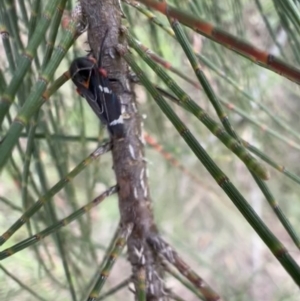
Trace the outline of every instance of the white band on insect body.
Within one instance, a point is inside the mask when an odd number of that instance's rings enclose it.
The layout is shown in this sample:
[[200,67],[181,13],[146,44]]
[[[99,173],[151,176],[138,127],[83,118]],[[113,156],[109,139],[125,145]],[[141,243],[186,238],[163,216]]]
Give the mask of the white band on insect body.
[[119,124],[123,124],[123,118],[121,114],[120,117],[117,119],[112,121],[109,125],[112,126]]
[[112,92],[109,88],[105,87],[103,88],[100,84],[99,87],[102,93],[103,92],[109,94],[113,93]]

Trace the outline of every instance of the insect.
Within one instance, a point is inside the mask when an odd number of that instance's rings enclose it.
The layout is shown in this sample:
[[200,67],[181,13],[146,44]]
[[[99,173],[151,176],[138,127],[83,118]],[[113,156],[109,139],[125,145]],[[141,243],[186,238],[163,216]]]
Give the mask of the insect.
[[120,101],[116,94],[113,93],[110,86],[110,80],[107,75],[107,71],[102,66],[102,55],[104,43],[107,36],[108,30],[106,30],[99,52],[98,62],[91,56],[76,58],[71,64],[69,71],[73,82],[77,86],[77,91],[81,96],[85,98],[95,113],[104,125],[106,125],[111,136],[114,138],[120,139],[124,137],[124,127]]

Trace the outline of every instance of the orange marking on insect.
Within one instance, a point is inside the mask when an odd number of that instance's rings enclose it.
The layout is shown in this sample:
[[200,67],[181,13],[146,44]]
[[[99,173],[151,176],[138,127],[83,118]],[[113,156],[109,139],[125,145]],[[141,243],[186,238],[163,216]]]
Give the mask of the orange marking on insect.
[[81,84],[87,89],[89,88],[90,77],[89,79]]

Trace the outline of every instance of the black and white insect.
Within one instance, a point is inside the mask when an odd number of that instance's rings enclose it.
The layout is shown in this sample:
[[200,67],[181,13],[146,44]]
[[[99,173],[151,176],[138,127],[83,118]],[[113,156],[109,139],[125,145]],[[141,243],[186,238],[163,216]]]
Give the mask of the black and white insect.
[[121,104],[119,98],[113,92],[110,85],[110,80],[107,75],[107,71],[102,66],[102,56],[104,43],[107,36],[108,30],[106,30],[99,52],[98,62],[91,56],[76,58],[71,64],[69,71],[73,82],[77,86],[77,91],[81,96],[85,98],[95,113],[104,125],[106,125],[111,136],[114,138],[120,139],[124,137],[124,125],[121,110]]

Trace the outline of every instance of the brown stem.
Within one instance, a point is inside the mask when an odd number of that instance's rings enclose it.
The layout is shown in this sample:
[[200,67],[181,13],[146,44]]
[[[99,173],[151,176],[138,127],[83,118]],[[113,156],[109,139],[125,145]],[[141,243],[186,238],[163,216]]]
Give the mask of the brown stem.
[[171,264],[175,266],[180,273],[184,276],[198,289],[205,299],[207,301],[222,301],[221,297],[199,276],[193,270],[178,254],[175,250],[158,235],[155,236],[149,236],[148,239],[149,244],[153,247],[158,254],[168,260]]
[[124,227],[130,223],[134,223],[134,227],[132,233],[127,242],[128,250],[128,257],[132,266],[133,274],[133,280],[135,284],[135,291],[138,292],[138,273],[143,267],[146,272],[146,292],[147,300],[167,300],[164,294],[161,267],[159,261],[145,240],[150,233],[157,233],[153,218],[147,177],[146,172],[147,168],[144,156],[144,148],[142,136],[141,122],[141,118],[138,112],[135,97],[129,79],[128,67],[125,61],[121,57],[116,54],[115,47],[120,44],[126,48],[127,44],[119,30],[121,23],[121,13],[119,9],[118,0],[80,0],[84,12],[88,21],[89,26],[88,31],[88,42],[95,57],[98,57],[98,52],[107,27],[109,31],[105,42],[102,66],[107,70],[109,78],[119,79],[112,83],[113,92],[118,96],[122,104],[125,130],[126,133],[124,139],[118,140],[113,140],[113,147],[112,151],[113,161],[113,166],[119,187],[119,206],[121,218],[121,226]]

